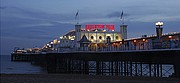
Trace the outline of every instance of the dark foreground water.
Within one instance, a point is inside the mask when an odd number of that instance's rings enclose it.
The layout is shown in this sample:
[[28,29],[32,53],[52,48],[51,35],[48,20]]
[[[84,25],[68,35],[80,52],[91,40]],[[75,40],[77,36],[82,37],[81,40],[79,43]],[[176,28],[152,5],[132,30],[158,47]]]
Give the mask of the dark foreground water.
[[15,62],[11,61],[11,56],[9,55],[0,55],[0,73],[3,74],[1,73],[6,74],[42,74],[47,72],[42,68],[38,66],[31,65],[31,63],[29,62]]

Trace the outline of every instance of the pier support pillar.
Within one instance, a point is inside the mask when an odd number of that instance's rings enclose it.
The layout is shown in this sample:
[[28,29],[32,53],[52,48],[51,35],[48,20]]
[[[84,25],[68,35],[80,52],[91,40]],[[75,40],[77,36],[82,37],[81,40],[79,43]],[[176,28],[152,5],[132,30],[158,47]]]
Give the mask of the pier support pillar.
[[99,75],[100,74],[99,61],[96,61],[96,75]]
[[[59,57],[57,57],[54,55],[46,55],[48,56],[47,63],[47,69],[48,73],[56,73],[57,71],[58,70],[59,70],[60,62],[58,61],[61,61]],[[58,67],[57,68],[57,66],[58,66]],[[58,71],[58,72],[59,72],[60,71]]]
[[88,63],[89,65],[88,61],[85,61],[85,74],[89,74],[89,66]]
[[151,63],[149,63],[149,76],[151,77],[152,76],[151,73],[152,69],[151,71]]
[[175,77],[176,77],[180,78],[180,64],[176,64],[174,65]]

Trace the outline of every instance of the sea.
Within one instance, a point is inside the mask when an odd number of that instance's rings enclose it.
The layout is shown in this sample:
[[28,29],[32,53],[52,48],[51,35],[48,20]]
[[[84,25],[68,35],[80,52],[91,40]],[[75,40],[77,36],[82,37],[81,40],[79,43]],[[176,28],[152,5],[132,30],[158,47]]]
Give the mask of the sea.
[[0,73],[3,74],[44,74],[48,72],[43,68],[39,66],[33,65],[29,62],[17,62],[11,61],[11,55],[0,55]]

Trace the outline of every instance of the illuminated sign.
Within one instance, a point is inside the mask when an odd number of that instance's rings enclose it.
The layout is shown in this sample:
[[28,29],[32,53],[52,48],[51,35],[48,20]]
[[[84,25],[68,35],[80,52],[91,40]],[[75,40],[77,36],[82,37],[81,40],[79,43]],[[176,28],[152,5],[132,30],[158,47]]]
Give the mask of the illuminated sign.
[[104,29],[104,25],[102,24],[97,24],[95,25],[86,25],[86,30],[99,29]]
[[114,25],[106,25],[106,29],[109,30],[114,30],[114,28],[115,30]]
[[[90,30],[99,29],[104,29],[105,27],[105,25],[103,24],[94,24],[96,25],[92,24],[88,24],[87,26],[86,24],[86,30]],[[114,25],[106,25],[106,29],[109,30],[114,30]]]

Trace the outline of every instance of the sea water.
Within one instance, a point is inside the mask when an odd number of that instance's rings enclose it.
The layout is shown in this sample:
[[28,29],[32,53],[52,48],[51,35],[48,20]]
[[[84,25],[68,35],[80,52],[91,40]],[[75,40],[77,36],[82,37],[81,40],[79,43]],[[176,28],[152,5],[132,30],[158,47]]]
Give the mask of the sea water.
[[46,73],[45,69],[44,69],[41,67],[33,65],[29,62],[19,62],[11,61],[11,56],[9,55],[0,55],[0,73],[3,74],[42,74]]

